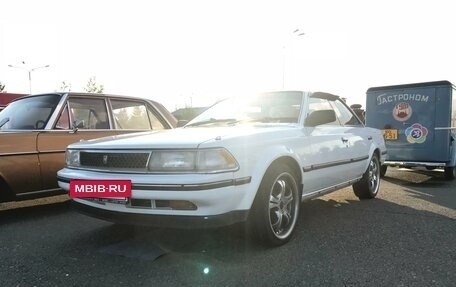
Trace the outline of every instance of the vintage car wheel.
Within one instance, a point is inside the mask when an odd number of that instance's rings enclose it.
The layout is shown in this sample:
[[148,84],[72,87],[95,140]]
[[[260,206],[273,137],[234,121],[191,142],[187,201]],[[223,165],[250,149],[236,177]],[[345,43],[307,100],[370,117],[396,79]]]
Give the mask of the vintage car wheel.
[[353,185],[353,189],[355,194],[358,198],[363,199],[375,198],[378,192],[380,183],[380,165],[377,154],[374,154],[368,166],[368,167],[361,180]]
[[448,180],[452,180],[456,178],[456,167],[446,167],[444,168],[445,178]]
[[272,246],[279,246],[289,241],[294,233],[295,227],[299,215],[300,201],[300,191],[295,172],[288,166],[284,164],[273,164],[267,171],[260,185],[257,196],[254,202],[249,224],[252,230],[256,231],[256,235],[264,244]]

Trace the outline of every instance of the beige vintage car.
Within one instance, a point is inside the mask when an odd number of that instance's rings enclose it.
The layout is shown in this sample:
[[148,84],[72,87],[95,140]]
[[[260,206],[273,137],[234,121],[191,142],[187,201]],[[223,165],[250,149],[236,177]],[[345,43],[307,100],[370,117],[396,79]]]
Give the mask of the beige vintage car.
[[35,198],[65,193],[57,186],[56,172],[64,167],[65,159],[65,150],[68,145],[74,142],[107,136],[128,133],[155,130],[170,129],[176,127],[177,121],[165,107],[155,101],[138,98],[99,94],[69,93],[51,93],[24,97],[13,102],[0,112],[0,201],[15,201]]

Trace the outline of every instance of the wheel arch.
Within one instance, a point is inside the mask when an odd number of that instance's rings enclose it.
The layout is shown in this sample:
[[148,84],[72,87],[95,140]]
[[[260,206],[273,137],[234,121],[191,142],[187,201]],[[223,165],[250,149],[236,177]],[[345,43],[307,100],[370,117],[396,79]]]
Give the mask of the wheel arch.
[[272,162],[268,168],[269,168],[276,164],[281,163],[282,163],[291,167],[296,173],[295,175],[297,176],[297,182],[300,186],[300,189],[302,189],[302,183],[303,185],[302,178],[302,170],[298,162],[293,157],[289,156],[283,156],[276,159]]
[[255,201],[258,196],[258,191],[263,180],[268,170],[274,166],[281,163],[286,165],[290,167],[295,173],[298,186],[300,194],[302,193],[303,183],[303,179],[302,181],[303,176],[301,167],[299,164],[297,159],[290,154],[285,154],[278,156],[271,161],[266,164],[262,169],[261,167],[262,173],[260,174],[256,174],[256,179],[254,184],[256,193],[250,201],[250,207],[251,209]]
[[366,162],[365,169],[367,169],[369,165],[370,161],[371,161],[373,156],[376,155],[379,161],[380,165],[383,163],[384,159],[382,159],[381,152],[379,147],[372,147],[370,154],[369,152],[369,157],[367,161]]
[[377,159],[378,157],[380,164],[382,161],[382,159],[380,150],[377,146],[377,149],[376,147],[372,155],[373,156],[374,154],[377,155]]

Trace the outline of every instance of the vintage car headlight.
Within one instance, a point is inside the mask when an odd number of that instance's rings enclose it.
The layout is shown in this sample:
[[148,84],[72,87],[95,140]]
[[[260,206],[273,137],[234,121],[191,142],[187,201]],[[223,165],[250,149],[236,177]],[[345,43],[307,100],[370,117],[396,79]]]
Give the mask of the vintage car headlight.
[[67,167],[68,166],[80,166],[80,152],[79,150],[75,150],[67,149],[65,157]]
[[238,168],[238,164],[234,157],[225,149],[221,148],[215,149],[189,150],[171,150],[153,151],[149,163],[149,170],[155,172],[221,172],[237,170]]

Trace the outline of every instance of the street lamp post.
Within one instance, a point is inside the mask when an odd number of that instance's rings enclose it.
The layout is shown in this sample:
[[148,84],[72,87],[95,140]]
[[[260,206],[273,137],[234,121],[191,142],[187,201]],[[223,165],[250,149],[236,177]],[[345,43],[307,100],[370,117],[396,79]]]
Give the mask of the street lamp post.
[[36,70],[39,69],[44,68],[48,68],[49,66],[50,65],[46,65],[37,67],[30,69],[25,68],[20,66],[8,65],[8,67],[21,69],[26,71],[28,72],[29,84],[29,93],[32,94],[32,84],[31,73]]
[[[283,48],[283,54],[282,71],[282,89],[286,88],[285,87],[285,79],[286,61],[286,43],[284,43]],[[303,36],[306,34],[299,29],[295,29],[292,33],[293,38],[294,37],[298,37]]]

